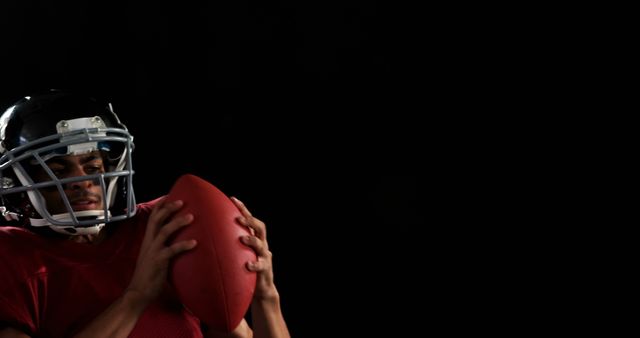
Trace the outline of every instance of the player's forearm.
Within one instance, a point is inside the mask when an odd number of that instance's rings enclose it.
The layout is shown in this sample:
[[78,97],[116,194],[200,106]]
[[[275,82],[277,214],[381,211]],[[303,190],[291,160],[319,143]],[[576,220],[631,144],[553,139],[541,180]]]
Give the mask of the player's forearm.
[[103,312],[91,322],[80,332],[73,337],[78,338],[101,338],[105,337],[114,338],[121,337],[125,338],[129,336],[148,303],[141,298],[135,291],[127,291]]
[[251,306],[253,329],[255,338],[290,338],[290,334],[282,313],[280,303],[280,298],[278,292],[275,290],[267,297],[259,299],[254,299]]

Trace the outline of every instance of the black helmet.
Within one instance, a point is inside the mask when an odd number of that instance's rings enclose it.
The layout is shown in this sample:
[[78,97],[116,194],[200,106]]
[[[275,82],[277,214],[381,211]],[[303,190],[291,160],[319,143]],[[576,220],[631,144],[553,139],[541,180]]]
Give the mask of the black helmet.
[[[5,218],[25,222],[27,217],[31,226],[48,226],[60,233],[75,235],[96,233],[107,223],[132,217],[135,213],[135,200],[132,182],[131,154],[133,150],[133,138],[114,112],[110,103],[102,103],[93,98],[73,93],[53,90],[43,94],[23,98],[5,111],[0,117],[0,210]],[[83,176],[60,178],[47,168],[46,161],[57,156],[81,154],[98,150],[102,155],[106,172]],[[101,184],[105,209],[97,210],[74,211],[64,191],[64,185],[81,181],[92,181]],[[66,213],[52,215],[47,209],[45,200],[39,190],[45,188],[58,190],[67,209]],[[30,176],[36,168],[44,169],[50,179],[36,181]]]

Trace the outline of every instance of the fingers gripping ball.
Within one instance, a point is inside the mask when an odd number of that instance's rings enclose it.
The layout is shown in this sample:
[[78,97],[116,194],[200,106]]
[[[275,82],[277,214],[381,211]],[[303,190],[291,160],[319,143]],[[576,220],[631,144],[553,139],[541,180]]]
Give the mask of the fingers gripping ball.
[[240,237],[249,234],[248,229],[237,222],[236,218],[242,214],[226,195],[210,183],[196,176],[188,174],[180,177],[174,184],[167,197],[167,201],[183,200],[184,205],[175,216],[190,213],[194,215],[193,223],[180,230],[171,242],[195,239],[199,242],[195,248],[174,258],[169,276],[170,280],[183,304],[204,323],[213,329],[229,333],[240,323],[250,304],[256,286],[256,274],[247,270],[245,266],[246,262],[257,260],[254,251],[240,242]]

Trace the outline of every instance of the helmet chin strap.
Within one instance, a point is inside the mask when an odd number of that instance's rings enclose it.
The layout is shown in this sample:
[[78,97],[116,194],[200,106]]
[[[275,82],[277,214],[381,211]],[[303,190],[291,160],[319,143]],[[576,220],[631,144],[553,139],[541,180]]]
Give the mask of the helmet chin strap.
[[[58,214],[50,215],[54,221],[68,222],[70,225],[55,225],[45,218],[29,218],[31,226],[37,227],[48,226],[56,232],[68,235],[93,235],[99,233],[106,223],[99,223],[86,226],[77,226],[73,225],[73,216],[69,213]],[[48,215],[45,205],[44,198],[40,194],[33,190],[29,190],[27,193],[33,207],[39,215]],[[105,219],[105,211],[101,209],[99,210],[86,210],[73,212],[77,220],[81,218],[88,217],[97,220],[101,220]],[[24,184],[28,181],[19,165],[13,168],[19,180]],[[111,212],[107,210],[107,217],[111,218]]]
[[[30,218],[31,226],[38,227],[47,226],[57,232],[68,235],[94,235],[99,233],[105,223],[92,224],[92,225],[85,227],[78,227],[70,225],[54,225],[46,219]],[[82,211],[75,211],[74,214],[77,219],[88,217],[95,219],[104,219],[104,210],[84,210]],[[73,216],[69,213],[63,213],[61,214],[50,215],[55,221],[68,222],[73,223]],[[108,210],[108,217],[110,217],[110,213]]]

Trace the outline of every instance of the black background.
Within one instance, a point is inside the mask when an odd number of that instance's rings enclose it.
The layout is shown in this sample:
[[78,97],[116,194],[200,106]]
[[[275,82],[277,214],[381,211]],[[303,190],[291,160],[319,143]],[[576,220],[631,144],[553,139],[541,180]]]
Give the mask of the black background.
[[242,199],[254,214],[267,223],[277,283],[282,296],[284,312],[294,338],[344,336],[343,329],[353,334],[395,332],[415,326],[403,310],[405,300],[416,302],[423,293],[421,272],[427,255],[421,235],[426,206],[417,200],[429,188],[419,183],[428,170],[420,165],[432,158],[441,140],[424,136],[440,128],[422,110],[420,85],[413,86],[412,67],[405,46],[407,41],[396,6],[374,1],[307,2],[291,1],[176,2],[56,1],[4,0],[0,6],[1,107],[2,111],[22,96],[51,88],[82,90],[111,101],[117,114],[135,137],[134,180],[138,202],[165,194],[179,175],[190,172],[211,181],[224,192]]

